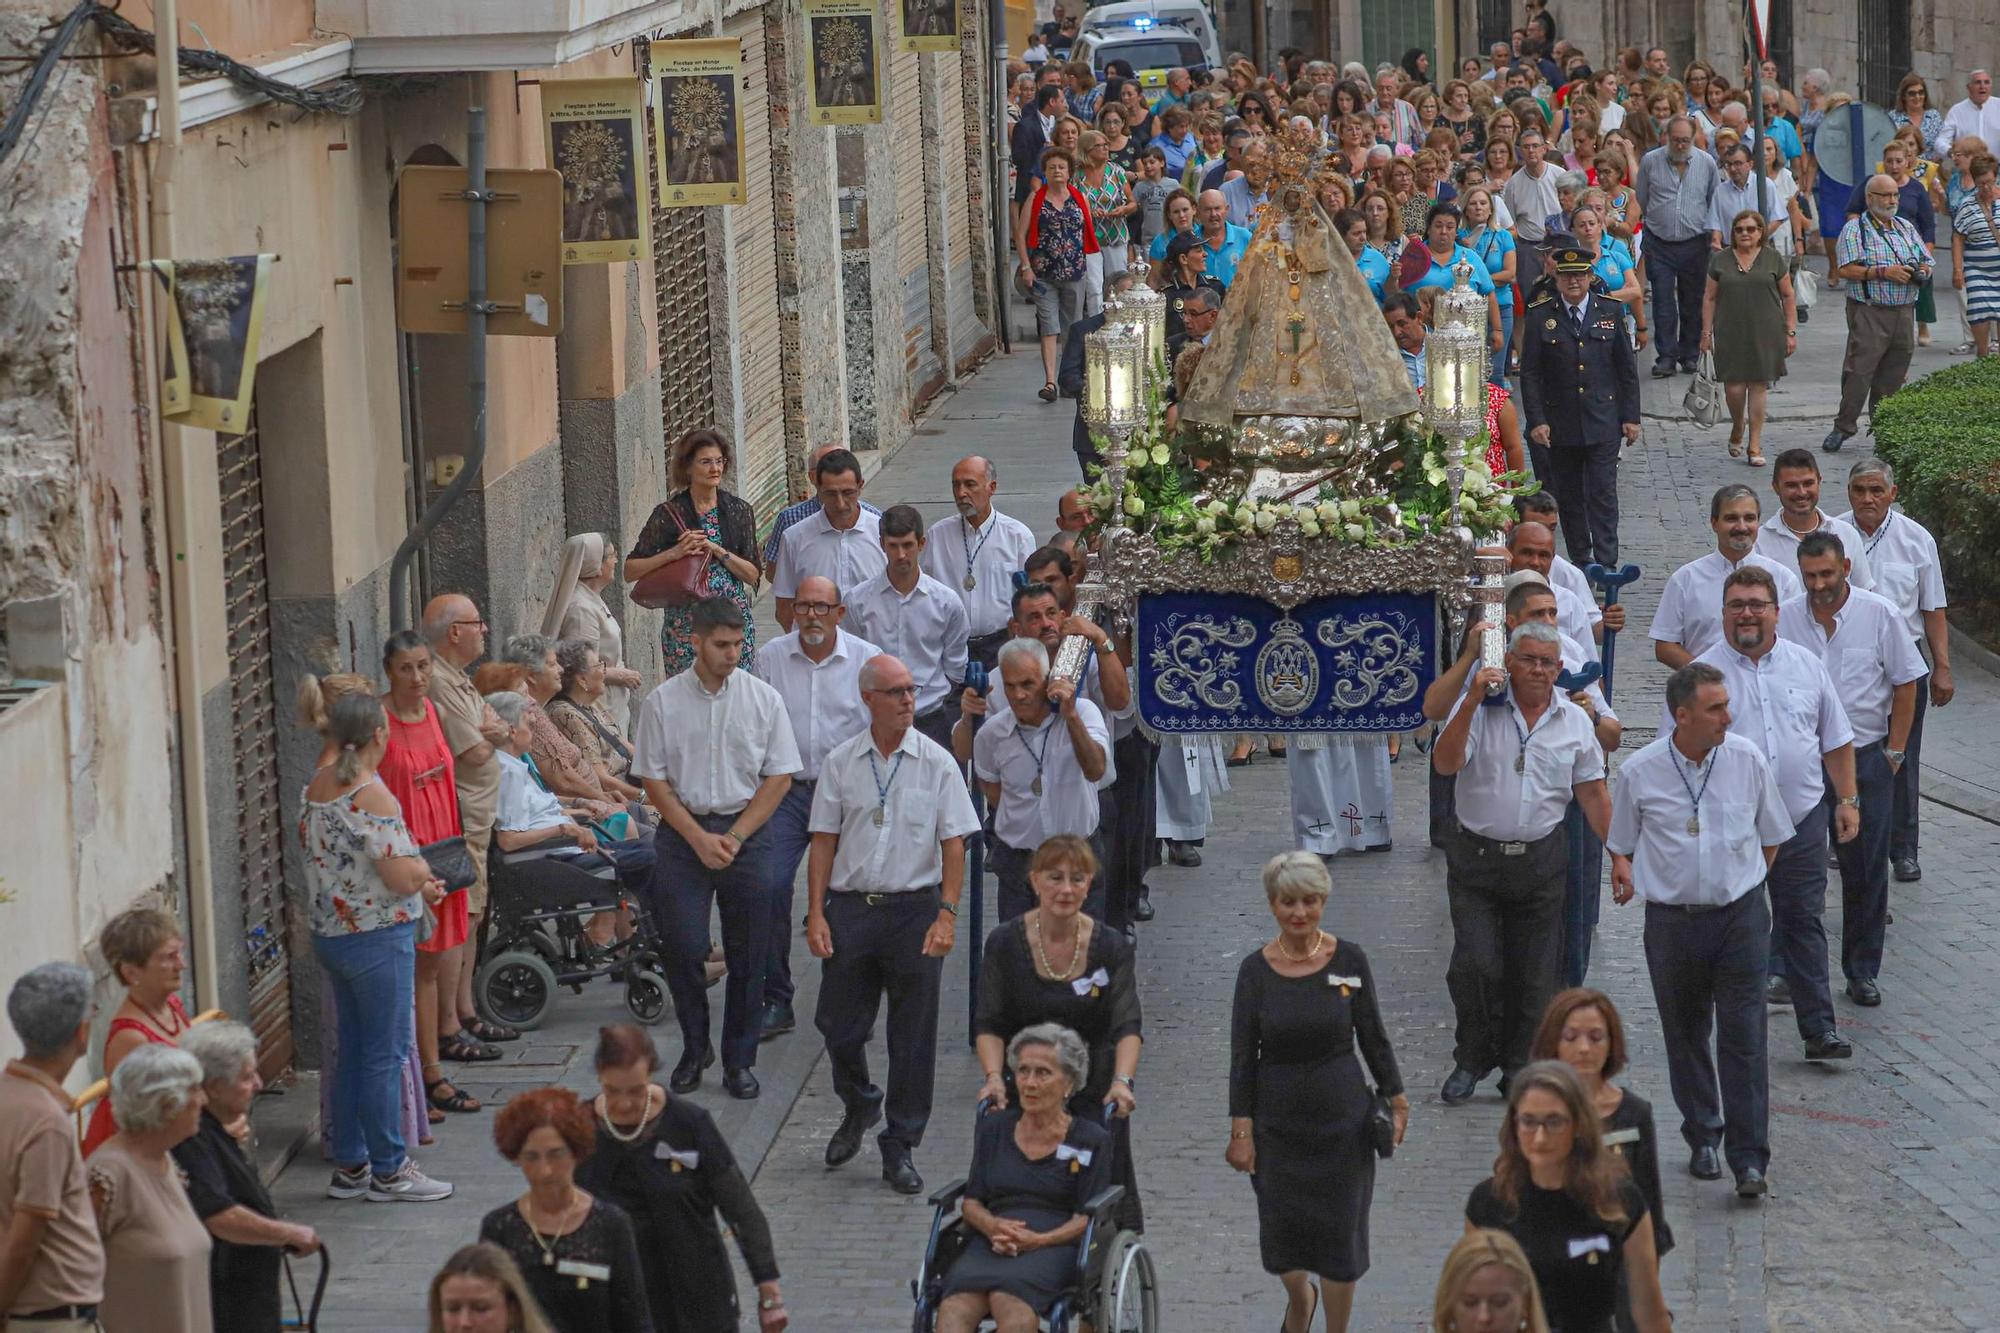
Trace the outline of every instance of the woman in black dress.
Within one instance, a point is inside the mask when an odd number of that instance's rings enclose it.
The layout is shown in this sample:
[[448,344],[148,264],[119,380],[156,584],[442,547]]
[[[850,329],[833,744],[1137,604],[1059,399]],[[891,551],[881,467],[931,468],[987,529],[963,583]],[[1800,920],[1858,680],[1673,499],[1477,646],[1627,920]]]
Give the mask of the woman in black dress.
[[539,1088],[513,1097],[495,1118],[494,1137],[502,1156],[520,1167],[529,1189],[516,1201],[491,1211],[482,1219],[479,1238],[505,1250],[522,1272],[530,1292],[557,1333],[653,1333],[632,1222],[622,1209],[575,1186],[576,1167],[591,1156],[595,1143],[594,1119],[573,1092],[559,1088]]
[[633,1025],[602,1027],[594,1061],[601,1091],[594,1103],[598,1147],[577,1172],[576,1183],[622,1208],[632,1219],[656,1333],[724,1333],[739,1326],[738,1295],[717,1222],[717,1213],[733,1230],[746,1267],[757,1287],[759,1333],[777,1333],[788,1326],[770,1228],[729,1148],[707,1111],[684,1098],[673,1098],[653,1080],[659,1059],[649,1036]]
[[1406,1131],[1409,1107],[1385,1029],[1366,956],[1359,947],[1319,928],[1331,882],[1318,855],[1295,850],[1270,859],[1261,877],[1279,932],[1274,940],[1242,961],[1233,1004],[1228,1164],[1251,1175],[1258,1202],[1262,1264],[1283,1281],[1289,1301],[1282,1329],[1294,1333],[1311,1326],[1316,1308],[1311,1279],[1319,1277],[1330,1333],[1346,1329],[1356,1283],[1369,1267],[1368,1222],[1376,1163],[1370,1128],[1371,1096],[1356,1045],[1379,1092],[1391,1099],[1398,1144]]
[[1075,1089],[1067,1109],[1075,1116],[1101,1123],[1105,1105],[1112,1106],[1113,1181],[1126,1187],[1117,1220],[1124,1230],[1144,1230],[1130,1143],[1130,1115],[1136,1104],[1134,1081],[1142,1047],[1140,1002],[1136,990],[1133,949],[1121,932],[1108,929],[1081,909],[1098,866],[1087,840],[1061,834],[1042,843],[1030,862],[1029,879],[1039,906],[996,927],[987,937],[975,1023],[976,1048],[986,1079],[979,1097],[1005,1109],[1011,1096],[1005,1069],[1007,1045],[1019,1031],[1038,1023],[1056,1023],[1076,1033],[1088,1046],[1090,1076]]
[[1051,1022],[1023,1029],[1009,1042],[1008,1057],[1017,1090],[1016,1106],[984,1115],[976,1127],[973,1158],[960,1211],[973,1235],[947,1274],[937,1333],[974,1333],[983,1318],[993,1318],[999,1333],[1033,1333],[1075,1269],[1076,1247],[1090,1221],[1083,1204],[1111,1183],[1109,1132],[1092,1119],[1072,1114],[1066,1107],[1075,1090],[1087,1081],[1090,1059],[1080,1036]]
[[[1598,1116],[1605,1146],[1618,1156],[1645,1199],[1653,1227],[1656,1254],[1661,1261],[1672,1250],[1675,1240],[1663,1213],[1654,1119],[1649,1101],[1610,1082],[1627,1067],[1627,1045],[1619,1012],[1607,996],[1591,988],[1571,988],[1554,996],[1532,1044],[1532,1060],[1560,1060],[1572,1068]],[[1617,1325],[1625,1333],[1638,1327],[1632,1315],[1629,1268],[1620,1277]]]
[[1570,1066],[1558,1061],[1542,1061],[1526,1066],[1513,1077],[1493,1175],[1472,1190],[1465,1210],[1467,1231],[1488,1227],[1508,1232],[1520,1245],[1531,1263],[1553,1333],[1612,1333],[1621,1271],[1629,1271],[1635,1327],[1643,1333],[1668,1333],[1672,1325],[1660,1287],[1652,1221],[1644,1195],[1603,1142],[1596,1111]]

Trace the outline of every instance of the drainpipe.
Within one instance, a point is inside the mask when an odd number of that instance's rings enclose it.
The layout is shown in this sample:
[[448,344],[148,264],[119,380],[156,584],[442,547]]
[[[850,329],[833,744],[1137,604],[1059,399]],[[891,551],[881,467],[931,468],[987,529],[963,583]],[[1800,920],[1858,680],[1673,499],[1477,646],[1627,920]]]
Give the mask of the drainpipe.
[[[199,641],[196,607],[199,600],[189,553],[198,525],[189,508],[197,492],[192,444],[207,437],[162,419],[160,423],[161,479],[169,547],[168,612],[179,731],[179,760],[187,869],[186,895],[193,952],[197,1010],[209,1009],[220,1004],[210,839],[206,740],[196,646]],[[177,0],[154,0],[158,136],[151,189],[152,253],[157,257],[175,259],[175,184],[182,144]]]

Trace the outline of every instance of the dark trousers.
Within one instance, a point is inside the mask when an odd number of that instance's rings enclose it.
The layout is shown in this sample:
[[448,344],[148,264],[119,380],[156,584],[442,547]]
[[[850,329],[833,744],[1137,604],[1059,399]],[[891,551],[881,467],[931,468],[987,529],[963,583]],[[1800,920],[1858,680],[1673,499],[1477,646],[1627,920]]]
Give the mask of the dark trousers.
[[885,1128],[877,1138],[885,1150],[893,1143],[912,1149],[920,1144],[932,1108],[942,959],[923,955],[924,938],[939,912],[940,894],[935,888],[913,892],[877,895],[829,891],[824,907],[834,951],[823,963],[815,1022],[826,1043],[835,1091],[847,1111],[885,1100],[883,1091],[871,1082],[866,1050],[881,1000],[887,994],[888,1085]]
[[[703,968],[708,953],[710,909],[719,908],[723,947],[728,969],[720,1056],[726,1068],[751,1068],[755,1063],[764,1000],[763,981],[768,950],[771,909],[770,830],[760,827],[727,868],[710,871],[679,832],[663,822],[656,834],[656,868],[648,906],[661,928],[668,984],[682,1032],[685,1054],[710,1048],[710,1014]],[[712,833],[728,830],[734,815],[696,816],[701,828]]]
[[933,710],[914,719],[913,725],[919,733],[936,742],[950,754],[952,748],[951,733],[959,718],[961,710],[956,690],[948,694],[944,702]]
[[1619,508],[1617,473],[1622,439],[1603,443],[1551,448],[1549,486],[1558,503],[1561,527],[1570,560],[1581,567],[1594,561],[1610,566],[1617,565]]
[[1515,855],[1506,855],[1501,845],[1459,827],[1449,836],[1447,888],[1454,939],[1446,981],[1456,1015],[1455,1063],[1483,1074],[1498,1065],[1509,1073],[1527,1064],[1534,1031],[1556,990],[1561,959],[1566,842],[1561,826]]
[[1761,885],[1727,906],[1702,911],[1648,902],[1643,926],[1646,958],[1666,1046],[1671,1090],[1682,1118],[1681,1133],[1690,1148],[1721,1145],[1732,1172],[1769,1167],[1767,1026],[1764,993],[1770,938],[1770,910]]
[[997,671],[997,653],[1010,636],[1010,631],[1004,628],[988,634],[969,637],[967,642],[968,660],[980,662],[991,675]]
[[[1860,800],[1861,830],[1855,839],[1834,845],[1842,882],[1843,921],[1842,966],[1848,981],[1877,979],[1885,942],[1888,887],[1888,863],[1895,777],[1878,741],[1855,749],[1857,790]],[[1831,800],[1831,781],[1826,786]]]
[[1902,387],[1916,348],[1913,306],[1882,306],[1851,299],[1846,302],[1848,335],[1842,365],[1840,403],[1833,426],[1845,436],[1858,433],[1860,414],[1865,406],[1871,415],[1879,402]]
[[816,783],[795,780],[761,833],[768,839],[770,920],[767,929],[768,950],[764,972],[763,999],[765,1006],[791,1006],[795,991],[790,965],[796,875],[811,843],[807,827]]
[[[1035,849],[1014,848],[994,837],[990,841],[986,867],[997,879],[997,921],[1003,922],[1021,915],[1037,905],[1029,879],[1029,868]],[[1106,920],[1104,865],[1106,861],[1104,836],[1100,830],[1090,834],[1089,843],[1097,857],[1099,868],[1090,885],[1083,909],[1086,914],[1100,921]]]
[[1769,944],[1770,975],[1782,977],[1790,988],[1799,1034],[1808,1040],[1834,1030],[1836,1023],[1830,987],[1830,972],[1824,923],[1830,807],[1822,802],[1800,820],[1793,837],[1780,846],[1768,876],[1772,927]]
[[1459,826],[1455,811],[1455,791],[1456,775],[1445,775],[1438,773],[1434,766],[1428,768],[1429,808],[1429,841],[1434,846],[1447,849]]
[[1710,248],[1706,232],[1682,241],[1664,241],[1649,229],[1645,237],[1644,253],[1653,306],[1653,344],[1657,360],[1687,363],[1697,361],[1703,323],[1702,306]]
[[1113,743],[1116,777],[1111,786],[1100,793],[1100,832],[1103,839],[1106,924],[1121,930],[1131,922],[1133,909],[1144,886],[1145,875],[1151,867],[1157,827],[1156,768],[1160,748],[1137,729]]
[[1928,704],[1930,674],[1916,680],[1915,707],[1911,729],[1906,744],[1906,759],[1894,778],[1893,813],[1889,844],[1891,860],[1917,859],[1919,842],[1919,803],[1920,795],[1918,770],[1923,726]]
[[1563,921],[1562,986],[1581,987],[1586,980],[1601,904],[1602,841],[1595,834],[1578,803],[1572,801],[1566,810],[1563,827],[1568,843]]

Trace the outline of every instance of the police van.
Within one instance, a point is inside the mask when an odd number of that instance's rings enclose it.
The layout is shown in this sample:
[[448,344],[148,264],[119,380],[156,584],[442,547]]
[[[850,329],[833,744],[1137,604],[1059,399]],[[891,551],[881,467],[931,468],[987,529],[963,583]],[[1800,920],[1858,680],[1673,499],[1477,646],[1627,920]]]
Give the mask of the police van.
[[1195,71],[1222,65],[1214,21],[1202,0],[1122,0],[1090,8],[1084,15],[1072,58],[1088,61],[1101,80],[1107,62],[1121,58],[1129,63],[1150,95],[1163,91],[1167,70],[1180,66]]

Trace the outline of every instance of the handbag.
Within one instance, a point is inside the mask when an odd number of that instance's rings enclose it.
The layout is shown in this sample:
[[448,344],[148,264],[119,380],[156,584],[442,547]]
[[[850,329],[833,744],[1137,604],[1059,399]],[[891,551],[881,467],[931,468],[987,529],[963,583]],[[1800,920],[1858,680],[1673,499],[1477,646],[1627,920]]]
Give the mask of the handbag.
[[1711,352],[1705,351],[1701,353],[1696,374],[1684,398],[1684,407],[1692,419],[1702,428],[1713,428],[1726,417],[1727,411],[1722,386],[1716,379]]
[[446,893],[454,892],[471,887],[477,880],[477,872],[465,838],[457,835],[422,846],[418,852],[428,864],[433,875],[444,883]]
[[[687,607],[709,598],[710,556],[704,555],[678,557],[660,565],[636,581],[629,594],[636,604],[649,609],[663,609]],[[691,528],[670,502],[665,507],[683,536]]]
[[1378,1089],[1371,1091],[1368,1124],[1373,1148],[1379,1158],[1386,1159],[1393,1156],[1395,1149],[1395,1126],[1393,1109],[1389,1098]]
[[1819,285],[1819,280],[1816,274],[1801,262],[1795,261],[1799,263],[1792,276],[1794,289],[1795,303],[1800,308],[1810,308],[1816,303]]

